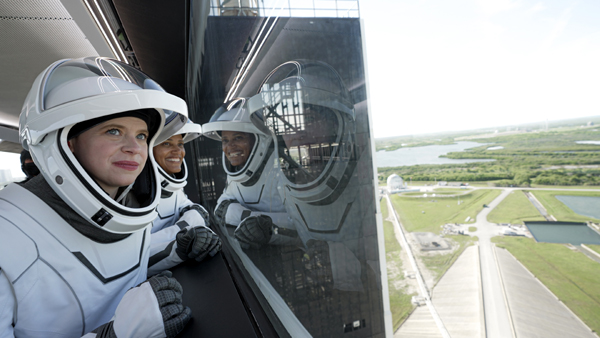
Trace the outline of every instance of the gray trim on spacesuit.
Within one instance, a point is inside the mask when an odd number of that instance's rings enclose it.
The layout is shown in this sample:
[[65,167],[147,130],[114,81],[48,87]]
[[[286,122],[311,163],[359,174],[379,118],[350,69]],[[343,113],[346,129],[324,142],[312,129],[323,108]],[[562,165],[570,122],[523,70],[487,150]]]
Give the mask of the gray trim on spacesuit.
[[140,254],[138,263],[130,268],[130,269],[121,273],[107,278],[102,276],[101,274],[89,260],[80,252],[72,252],[75,257],[85,266],[101,281],[105,284],[122,277],[128,274],[133,271],[139,267],[142,259],[143,251],[145,240],[146,235],[145,234],[147,230],[144,230],[144,234],[142,238],[142,242],[140,248]]

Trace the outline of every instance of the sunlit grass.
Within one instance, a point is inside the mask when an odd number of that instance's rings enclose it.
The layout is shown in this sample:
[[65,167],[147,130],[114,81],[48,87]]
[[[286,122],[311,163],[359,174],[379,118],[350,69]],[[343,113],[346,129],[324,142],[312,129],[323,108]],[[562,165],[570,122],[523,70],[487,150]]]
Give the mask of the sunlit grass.
[[600,265],[580,252],[571,250],[562,244],[544,243],[537,243],[532,239],[520,237],[495,237],[491,239],[500,247],[505,248],[514,256],[567,306],[595,332],[600,332]]
[[386,199],[382,199],[381,204],[380,202],[383,221],[385,244],[387,266],[390,307],[392,314],[392,319],[394,331],[396,331],[404,320],[408,317],[415,306],[411,302],[411,298],[416,293],[410,294],[407,293],[406,287],[396,288],[397,282],[404,280],[403,267],[403,263],[400,256],[402,249],[396,238],[393,224],[385,220],[388,215],[388,208]]
[[487,218],[488,221],[494,223],[509,223],[514,224],[521,223],[524,221],[544,221],[546,220],[533,205],[521,190],[516,190],[510,193],[499,205],[490,212]]
[[405,229],[410,232],[427,232],[440,233],[441,225],[448,223],[464,223],[467,217],[474,220],[476,216],[483,208],[483,204],[488,204],[500,194],[501,190],[489,189],[479,189],[458,197],[448,197],[440,196],[424,198],[405,197],[396,195],[391,196],[392,202]]

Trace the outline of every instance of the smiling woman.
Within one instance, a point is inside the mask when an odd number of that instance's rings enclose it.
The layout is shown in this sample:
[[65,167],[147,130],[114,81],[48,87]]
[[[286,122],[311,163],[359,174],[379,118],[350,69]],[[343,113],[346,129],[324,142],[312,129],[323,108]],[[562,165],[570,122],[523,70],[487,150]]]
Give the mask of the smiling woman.
[[247,162],[255,142],[255,138],[253,134],[248,133],[224,130],[221,135],[222,149],[224,154],[231,166],[236,167],[242,166]]
[[180,172],[185,154],[183,135],[180,134],[171,136],[170,138],[153,148],[153,151],[156,162],[164,169],[167,174],[172,175]]

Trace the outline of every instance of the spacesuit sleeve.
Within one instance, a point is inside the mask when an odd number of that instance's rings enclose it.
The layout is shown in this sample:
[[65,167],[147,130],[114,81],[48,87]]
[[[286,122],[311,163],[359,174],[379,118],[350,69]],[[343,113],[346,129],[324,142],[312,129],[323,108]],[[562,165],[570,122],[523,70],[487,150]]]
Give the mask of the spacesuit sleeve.
[[15,298],[12,286],[7,277],[0,267],[0,338],[14,338],[14,331],[13,324],[15,312]]
[[209,214],[201,205],[194,203],[188,199],[184,199],[186,201],[179,206],[180,217],[175,224],[162,229],[151,235],[150,253],[150,257],[148,265],[148,277],[171,268],[179,264],[183,261],[175,251],[177,247],[176,236],[179,231],[186,228],[201,226],[209,227]]

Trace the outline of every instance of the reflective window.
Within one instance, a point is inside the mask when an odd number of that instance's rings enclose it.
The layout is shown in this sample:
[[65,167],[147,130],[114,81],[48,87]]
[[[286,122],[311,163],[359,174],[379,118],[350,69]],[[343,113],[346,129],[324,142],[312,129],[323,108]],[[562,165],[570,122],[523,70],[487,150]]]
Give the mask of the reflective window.
[[[384,308],[389,309],[386,288],[385,262],[381,262],[383,245],[378,239],[377,204],[362,42],[357,1],[291,1],[235,1],[212,1],[204,32],[189,43],[202,43],[203,48],[193,47],[188,78],[198,79],[187,86],[198,89],[189,98],[191,119],[203,124],[204,135],[196,150],[203,198],[214,211],[217,229],[231,254],[228,258],[239,267],[280,336],[367,337],[384,336],[390,324],[384,314]],[[280,16],[268,16],[275,6]]]

